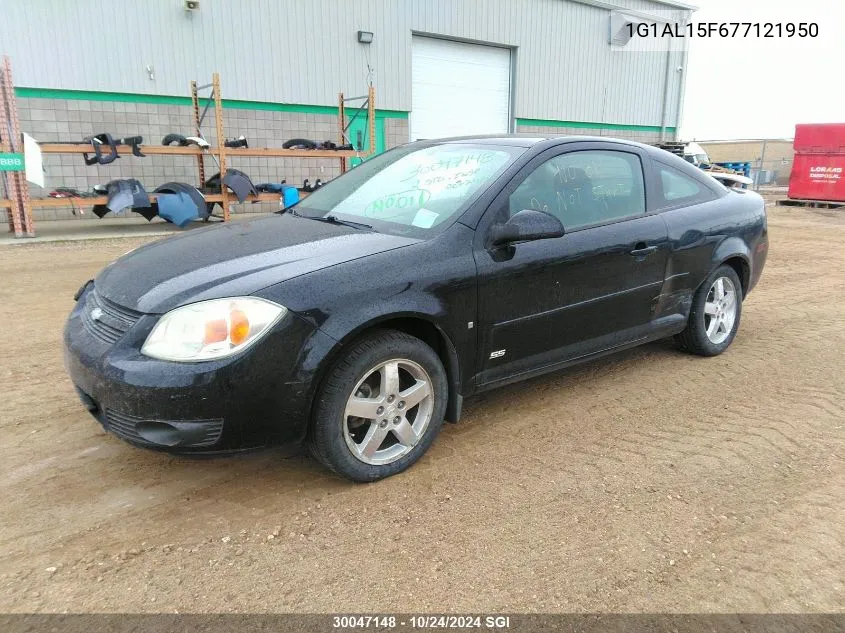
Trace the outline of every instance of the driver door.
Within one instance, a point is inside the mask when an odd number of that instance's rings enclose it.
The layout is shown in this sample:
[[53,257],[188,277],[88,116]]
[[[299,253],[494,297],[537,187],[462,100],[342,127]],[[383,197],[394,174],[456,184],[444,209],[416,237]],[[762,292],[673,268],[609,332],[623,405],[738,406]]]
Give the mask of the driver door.
[[[531,161],[496,199],[478,225],[475,255],[479,278],[479,386],[502,382],[644,338],[664,280],[668,249],[667,229],[660,215],[646,215],[644,170],[648,158],[636,147],[606,143],[577,143],[550,150]],[[525,208],[539,209],[558,217],[566,232],[563,237],[524,242],[496,248],[489,246],[489,228]]]

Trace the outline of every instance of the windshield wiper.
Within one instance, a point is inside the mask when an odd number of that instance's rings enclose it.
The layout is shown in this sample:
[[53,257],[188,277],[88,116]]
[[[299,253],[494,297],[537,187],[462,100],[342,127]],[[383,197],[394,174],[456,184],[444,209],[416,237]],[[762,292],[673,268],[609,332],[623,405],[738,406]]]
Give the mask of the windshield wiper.
[[373,230],[372,226],[368,224],[345,220],[340,219],[336,216],[332,215],[320,216],[304,216],[298,213],[297,216],[318,221],[334,224],[347,226],[361,230]]
[[326,216],[313,218],[318,220],[336,224],[340,224],[364,230],[374,230],[371,225],[364,223],[346,220],[342,220],[333,215],[328,215]]
[[347,226],[358,229],[365,230],[374,230],[372,226],[368,224],[345,220],[341,220],[336,216],[332,215],[322,216],[309,216],[299,213],[293,208],[283,210],[283,212],[287,212],[297,217],[324,222],[329,223]]

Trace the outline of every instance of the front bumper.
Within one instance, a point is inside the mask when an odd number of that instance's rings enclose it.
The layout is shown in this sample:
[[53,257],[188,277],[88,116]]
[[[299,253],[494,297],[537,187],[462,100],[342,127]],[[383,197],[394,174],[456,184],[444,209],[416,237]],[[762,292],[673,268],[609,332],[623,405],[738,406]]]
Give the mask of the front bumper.
[[217,361],[180,363],[157,360],[142,355],[139,350],[160,315],[140,315],[135,323],[113,343],[93,334],[84,322],[88,294],[93,290],[90,285],[79,299],[67,322],[64,333],[65,365],[83,403],[106,429],[135,444],[178,452],[228,452],[302,441],[305,435],[314,379],[320,363],[334,344],[333,340],[296,315],[290,312],[257,343],[238,355]]

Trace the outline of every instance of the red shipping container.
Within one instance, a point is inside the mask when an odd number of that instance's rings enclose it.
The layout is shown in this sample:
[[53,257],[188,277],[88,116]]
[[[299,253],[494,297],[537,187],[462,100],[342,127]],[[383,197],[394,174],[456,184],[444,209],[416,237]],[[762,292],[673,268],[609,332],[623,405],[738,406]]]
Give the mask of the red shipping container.
[[808,154],[795,154],[790,179],[788,197],[795,199],[838,201],[845,202],[845,153],[837,154]]
[[796,124],[795,136],[793,146],[796,152],[803,153],[809,152],[832,153],[845,153],[845,123],[830,123],[826,124]]

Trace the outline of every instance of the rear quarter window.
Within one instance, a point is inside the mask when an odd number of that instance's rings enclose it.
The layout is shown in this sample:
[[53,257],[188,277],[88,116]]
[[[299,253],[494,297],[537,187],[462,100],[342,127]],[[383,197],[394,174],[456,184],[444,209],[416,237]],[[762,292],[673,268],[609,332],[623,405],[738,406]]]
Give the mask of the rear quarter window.
[[680,170],[665,164],[656,162],[659,184],[659,189],[662,199],[661,207],[681,207],[701,203],[715,199],[717,195],[707,185],[695,178],[684,173]]

